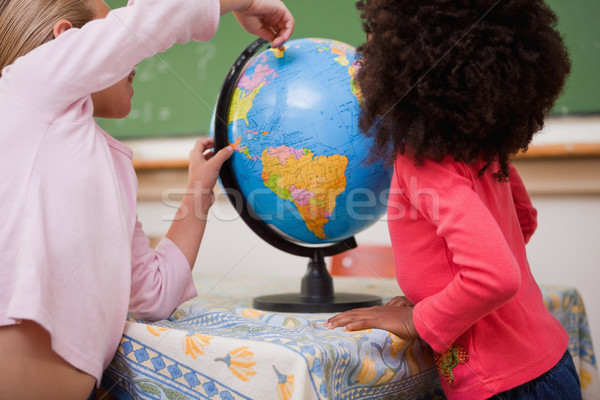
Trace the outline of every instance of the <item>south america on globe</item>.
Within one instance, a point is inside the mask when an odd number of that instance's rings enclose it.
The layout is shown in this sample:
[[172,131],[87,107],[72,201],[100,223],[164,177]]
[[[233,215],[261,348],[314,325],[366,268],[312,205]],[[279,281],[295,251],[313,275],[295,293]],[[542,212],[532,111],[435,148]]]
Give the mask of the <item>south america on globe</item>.
[[[266,48],[252,57],[245,65],[232,91],[226,120],[227,134],[226,143],[235,150],[229,162],[231,170],[241,195],[257,217],[283,237],[300,243],[315,244],[338,242],[353,236],[379,220],[387,208],[387,198],[392,172],[382,161],[368,162],[373,141],[358,129],[358,120],[362,98],[355,77],[359,64],[355,48],[348,44],[331,39],[305,38],[288,41],[283,49]],[[214,122],[211,126],[214,135]]]

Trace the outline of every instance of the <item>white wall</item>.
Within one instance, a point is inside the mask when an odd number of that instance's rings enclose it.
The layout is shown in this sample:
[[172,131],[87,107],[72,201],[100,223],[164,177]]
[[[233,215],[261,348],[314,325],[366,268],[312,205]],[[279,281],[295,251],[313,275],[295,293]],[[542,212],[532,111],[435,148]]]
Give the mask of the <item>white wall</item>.
[[590,324],[596,356],[600,356],[600,194],[589,196],[535,196],[531,199],[538,211],[538,229],[528,245],[528,256],[533,274],[539,284],[575,286],[583,298]]

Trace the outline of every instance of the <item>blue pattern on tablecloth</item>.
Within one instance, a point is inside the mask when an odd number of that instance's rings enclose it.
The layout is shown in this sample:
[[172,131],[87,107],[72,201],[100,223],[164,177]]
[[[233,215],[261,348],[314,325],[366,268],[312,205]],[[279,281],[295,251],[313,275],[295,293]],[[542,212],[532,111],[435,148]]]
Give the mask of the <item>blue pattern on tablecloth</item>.
[[107,388],[113,387],[110,394],[121,399],[127,400],[150,399],[161,399],[163,395],[167,398],[175,400],[192,399],[214,399],[217,395],[222,399],[251,399],[204,374],[178,362],[169,356],[160,353],[150,348],[141,342],[124,335],[114,360],[103,376],[103,386]]

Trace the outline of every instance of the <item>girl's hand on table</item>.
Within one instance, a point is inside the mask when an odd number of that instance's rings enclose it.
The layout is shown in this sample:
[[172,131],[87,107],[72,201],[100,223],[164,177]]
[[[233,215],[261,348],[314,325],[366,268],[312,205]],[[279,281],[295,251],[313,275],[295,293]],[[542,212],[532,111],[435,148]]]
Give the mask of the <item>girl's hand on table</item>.
[[385,330],[394,334],[402,339],[407,340],[418,338],[419,336],[413,321],[413,305],[405,296],[398,296],[389,301],[386,305],[355,309],[346,311],[330,318],[325,322],[325,326],[331,329],[342,327],[348,331],[352,331],[372,328]]

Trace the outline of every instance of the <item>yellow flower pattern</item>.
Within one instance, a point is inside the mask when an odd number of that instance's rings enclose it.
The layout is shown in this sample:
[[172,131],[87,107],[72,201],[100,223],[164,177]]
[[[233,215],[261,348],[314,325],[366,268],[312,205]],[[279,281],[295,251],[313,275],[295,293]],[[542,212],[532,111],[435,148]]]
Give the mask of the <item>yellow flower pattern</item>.
[[148,331],[150,333],[155,336],[160,337],[162,333],[168,331],[169,329],[170,328],[156,326],[154,325],[147,325],[146,328]]
[[544,299],[544,303],[546,307],[546,308],[553,309],[559,309],[562,301],[561,297],[558,294],[554,293],[548,293]]
[[266,314],[266,312],[257,310],[255,309],[249,309],[251,308],[242,310],[241,314],[243,317],[250,318],[258,318],[265,314]]
[[388,332],[388,337],[389,335],[391,342],[390,349],[390,353],[395,359],[398,355],[404,348],[407,343],[405,340],[401,339],[395,335],[391,333]]
[[181,319],[186,316],[186,312],[185,311],[181,309],[177,309],[172,315],[172,317],[174,320],[178,320]]
[[416,342],[415,340],[406,341],[398,337],[391,333],[388,333],[391,341],[390,346],[390,353],[393,358],[402,358],[404,361],[408,370],[409,374],[413,374],[433,364],[432,354],[430,354],[429,348],[425,349],[425,350],[420,347],[415,348]]
[[242,346],[230,352],[224,357],[215,359],[215,361],[221,361],[225,363],[233,374],[239,379],[246,382],[250,381],[250,377],[256,375],[256,372],[251,368],[257,364],[253,359],[254,353],[248,350],[248,346]]
[[183,342],[183,349],[185,354],[195,359],[200,355],[204,354],[204,348],[209,345],[210,341],[212,337],[205,335],[199,334],[195,334],[189,335],[189,334],[184,337]]
[[362,384],[365,384],[371,381],[376,377],[377,371],[374,361],[370,358],[367,353],[362,360],[361,368],[355,380]]
[[284,320],[284,321],[282,326],[286,328],[293,329],[294,329],[301,325],[300,321],[296,318],[290,317],[286,317]]
[[580,369],[579,374],[580,382],[581,386],[583,389],[587,388],[590,384],[592,382],[593,378],[592,374],[588,371],[584,369]]
[[294,375],[285,375],[281,373],[276,369],[273,364],[273,368],[278,378],[277,389],[277,393],[280,400],[290,400],[294,390]]
[[374,386],[385,384],[391,382],[397,371],[392,370],[388,368],[387,367],[382,375],[378,378],[374,384]]

